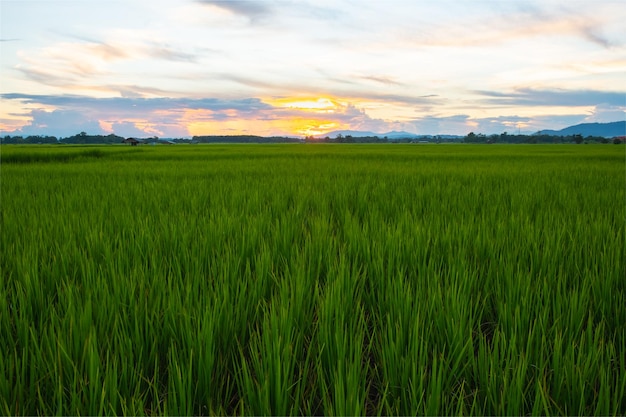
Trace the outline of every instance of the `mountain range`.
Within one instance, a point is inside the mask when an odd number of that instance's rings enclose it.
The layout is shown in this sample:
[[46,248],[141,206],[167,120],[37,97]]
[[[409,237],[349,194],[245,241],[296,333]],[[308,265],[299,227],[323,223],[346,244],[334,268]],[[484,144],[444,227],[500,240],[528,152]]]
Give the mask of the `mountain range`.
[[[610,138],[618,136],[626,136],[626,121],[619,121],[607,123],[585,123],[567,127],[559,130],[542,130],[535,133],[540,135],[567,136],[579,134],[585,137],[590,136],[605,137]],[[384,133],[379,133],[368,131],[346,130],[337,130],[321,135],[317,137],[324,137],[335,138],[339,135],[344,137],[348,136],[357,137],[375,137],[392,139],[411,139],[427,137],[432,137],[432,135],[422,135],[401,131],[392,131]],[[451,135],[436,135],[442,138],[460,138],[463,136]]]
[[386,137],[389,139],[412,139],[419,138],[432,135],[420,135],[403,131],[392,131],[384,133],[379,133],[368,131],[344,130],[335,130],[319,136],[320,137],[324,137],[335,138],[339,135],[344,137],[348,136],[357,137],[377,137],[382,138]]
[[604,137],[609,138],[619,136],[626,136],[626,121],[617,121],[619,122],[603,123],[585,123],[572,126],[559,130],[544,130],[537,132],[538,134],[558,136],[582,135],[583,137],[592,136]]

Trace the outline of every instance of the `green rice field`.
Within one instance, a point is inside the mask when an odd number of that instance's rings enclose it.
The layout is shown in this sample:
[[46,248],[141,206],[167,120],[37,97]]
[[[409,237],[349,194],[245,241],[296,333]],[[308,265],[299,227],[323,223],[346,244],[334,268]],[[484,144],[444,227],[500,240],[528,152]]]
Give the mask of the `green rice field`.
[[221,145],[132,146],[2,146],[0,157],[0,415],[626,415],[626,155],[622,145]]

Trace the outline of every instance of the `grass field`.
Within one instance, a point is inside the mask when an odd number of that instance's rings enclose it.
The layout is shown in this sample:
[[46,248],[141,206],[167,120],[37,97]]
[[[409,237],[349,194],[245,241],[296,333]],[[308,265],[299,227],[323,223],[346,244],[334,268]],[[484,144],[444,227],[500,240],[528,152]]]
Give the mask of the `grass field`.
[[0,415],[141,415],[145,414],[348,415],[514,415],[537,414],[580,415],[626,415],[626,160],[623,146],[548,145],[526,146],[414,145],[185,145],[168,147],[1,147],[0,287]]

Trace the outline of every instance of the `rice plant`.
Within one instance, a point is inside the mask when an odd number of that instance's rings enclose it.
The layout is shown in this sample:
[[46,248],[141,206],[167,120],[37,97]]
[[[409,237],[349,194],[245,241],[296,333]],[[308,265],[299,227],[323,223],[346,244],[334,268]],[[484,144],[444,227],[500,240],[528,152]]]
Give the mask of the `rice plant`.
[[626,415],[626,286],[624,153],[614,146],[308,145],[223,145],[127,148],[119,146],[2,146],[0,170],[0,413],[16,415],[232,415],[521,415],[525,414]]

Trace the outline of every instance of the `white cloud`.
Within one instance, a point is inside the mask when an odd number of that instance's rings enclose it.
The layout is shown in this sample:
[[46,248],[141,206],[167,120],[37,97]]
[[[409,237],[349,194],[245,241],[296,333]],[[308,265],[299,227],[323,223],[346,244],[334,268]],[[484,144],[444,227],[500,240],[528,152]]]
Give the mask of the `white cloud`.
[[626,120],[626,94],[624,97],[624,105],[618,106],[607,104],[601,104],[596,106],[592,113],[587,116],[584,120],[585,122],[589,122],[606,123],[610,122]]
[[30,123],[13,132],[14,134],[29,135],[50,135],[60,137],[70,136],[79,133],[83,131],[92,134],[101,134],[105,133],[98,121],[79,111],[71,110],[55,110],[50,112],[42,110],[32,110],[30,114],[32,119]]

